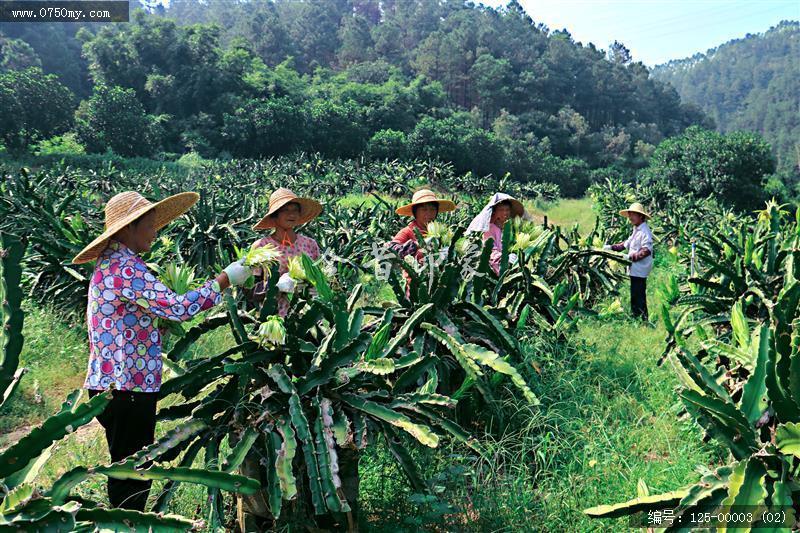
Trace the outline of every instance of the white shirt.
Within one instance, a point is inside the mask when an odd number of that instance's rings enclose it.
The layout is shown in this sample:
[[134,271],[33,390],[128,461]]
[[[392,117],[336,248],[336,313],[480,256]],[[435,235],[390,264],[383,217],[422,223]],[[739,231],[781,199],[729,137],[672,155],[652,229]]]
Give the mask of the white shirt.
[[646,222],[643,222],[635,227],[631,235],[623,244],[628,251],[628,257],[640,251],[641,249],[646,248],[650,250],[650,255],[639,261],[632,262],[628,268],[628,272],[630,276],[646,278],[653,268],[653,256],[654,252],[653,239],[653,234]]

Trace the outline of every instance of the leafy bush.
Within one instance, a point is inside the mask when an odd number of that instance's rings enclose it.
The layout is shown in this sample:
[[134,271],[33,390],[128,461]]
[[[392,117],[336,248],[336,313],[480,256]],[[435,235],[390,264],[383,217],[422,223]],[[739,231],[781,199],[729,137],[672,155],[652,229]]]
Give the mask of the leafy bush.
[[407,136],[407,150],[411,157],[426,158],[437,158],[444,161],[451,161],[457,173],[462,173],[472,170],[480,175],[493,174],[497,176],[502,172],[503,152],[501,145],[494,135],[471,125],[458,118],[435,119],[425,116]]
[[78,141],[77,136],[73,131],[60,136],[55,136],[49,139],[43,140],[36,144],[33,148],[33,153],[38,156],[47,155],[59,155],[63,154],[76,155],[85,154],[85,147]]
[[110,150],[119,155],[126,156],[152,155],[161,142],[156,117],[147,114],[141,103],[137,100],[135,91],[117,86],[100,85],[95,87],[92,96],[87,100],[82,101],[75,114],[75,128],[79,139],[89,152],[103,152]]
[[237,157],[266,157],[287,154],[294,150],[300,150],[307,146],[309,137],[311,133],[307,108],[293,103],[288,97],[271,99],[253,100],[247,102],[230,114],[225,114],[222,135],[225,148]]
[[663,182],[683,193],[691,193],[698,197],[714,196],[725,204],[742,210],[756,207],[765,201],[763,187],[765,177],[775,171],[775,160],[767,143],[756,134],[740,132],[724,135],[693,126],[687,129],[682,135],[665,140],[657,148],[653,154],[648,168],[643,171],[644,179],[652,183]]
[[389,129],[378,131],[373,135],[368,144],[368,153],[372,159],[406,159],[407,149],[406,140],[406,136],[403,132]]
[[53,74],[45,75],[40,67],[33,67],[23,70],[10,70],[0,73],[0,107],[3,111],[0,117],[0,140],[7,150],[14,153],[23,152],[29,145],[37,140],[51,137],[66,131],[72,123],[72,114],[74,107],[74,97],[70,90],[59,82],[57,76]]
[[351,101],[340,104],[326,100],[317,100],[312,103],[308,113],[310,145],[312,150],[320,152],[330,157],[356,157],[362,152],[368,141],[368,133],[361,119],[362,110]]

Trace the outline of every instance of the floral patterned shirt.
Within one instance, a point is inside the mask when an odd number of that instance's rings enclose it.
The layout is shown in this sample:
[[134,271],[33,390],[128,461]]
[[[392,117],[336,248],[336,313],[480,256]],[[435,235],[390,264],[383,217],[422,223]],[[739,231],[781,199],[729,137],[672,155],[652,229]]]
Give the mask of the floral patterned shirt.
[[144,392],[156,392],[160,390],[162,365],[161,356],[162,344],[161,333],[154,323],[155,317],[175,321],[186,321],[220,302],[222,296],[217,280],[210,280],[197,289],[180,296],[161,283],[137,254],[120,242],[113,240],[98,258],[89,288],[87,314],[90,354],[84,389],[105,390],[115,386],[120,390]]
[[[297,234],[294,244],[284,244],[276,240],[271,236],[267,236],[254,243],[251,247],[256,248],[271,244],[277,248],[281,253],[279,260],[279,276],[288,272],[288,262],[289,258],[302,255],[304,252],[311,260],[317,260],[320,256],[320,249],[318,243],[312,238]],[[285,317],[288,311],[289,305],[289,301],[285,294],[279,293],[277,300],[277,312],[279,316]],[[265,281],[260,281],[256,283],[254,290],[256,294],[265,292]],[[256,268],[252,271],[256,278],[262,275],[261,269]],[[277,279],[272,281],[277,282]]]

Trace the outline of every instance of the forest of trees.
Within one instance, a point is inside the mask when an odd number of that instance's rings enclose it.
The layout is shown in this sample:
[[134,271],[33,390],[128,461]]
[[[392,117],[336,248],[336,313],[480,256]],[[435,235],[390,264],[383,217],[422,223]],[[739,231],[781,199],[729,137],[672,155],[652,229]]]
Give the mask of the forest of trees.
[[784,21],[763,34],[748,34],[745,38],[733,40],[707,52],[686,59],[670,61],[653,69],[653,77],[674,85],[684,101],[696,103],[712,118],[721,132],[742,130],[758,132],[771,144],[781,170],[800,174],[800,66],[800,21]]
[[509,172],[514,180],[556,182],[564,195],[581,195],[591,182],[611,173],[631,177],[645,166],[659,143],[695,125],[713,129],[715,123],[693,103],[684,103],[673,86],[656,78],[618,41],[605,50],[575,41],[567,31],[553,31],[533,21],[516,0],[499,9],[463,2],[392,0],[171,1],[168,8],[154,1],[132,12],[130,24],[0,24],[0,107],[10,110],[0,120],[0,141],[8,152],[37,151],[42,142],[128,156],[173,158],[192,151],[206,157],[271,157],[300,150],[319,152],[327,157],[436,158],[452,162],[457,172],[503,175]]

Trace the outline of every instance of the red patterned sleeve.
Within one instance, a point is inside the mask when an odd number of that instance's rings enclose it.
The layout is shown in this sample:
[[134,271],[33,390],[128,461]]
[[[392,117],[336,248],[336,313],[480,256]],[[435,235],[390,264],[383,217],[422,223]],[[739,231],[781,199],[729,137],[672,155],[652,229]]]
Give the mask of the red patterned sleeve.
[[395,252],[401,258],[407,255],[415,254],[419,258],[419,249],[416,240],[416,235],[411,227],[407,226],[398,232],[388,245],[389,249]]

